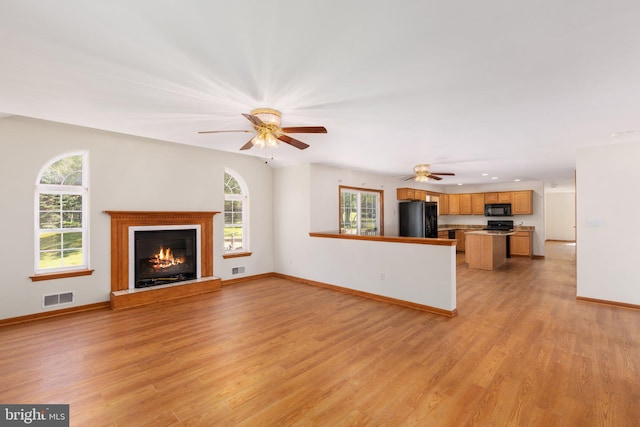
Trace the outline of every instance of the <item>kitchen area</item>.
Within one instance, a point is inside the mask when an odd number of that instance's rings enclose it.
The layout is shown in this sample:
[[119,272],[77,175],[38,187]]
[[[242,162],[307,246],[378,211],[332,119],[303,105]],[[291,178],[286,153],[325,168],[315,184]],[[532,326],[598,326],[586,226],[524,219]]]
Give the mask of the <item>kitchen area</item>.
[[399,210],[399,236],[406,236],[456,240],[456,251],[464,254],[467,267],[491,270],[504,265],[510,257],[535,257],[534,252],[535,226],[523,224],[533,213],[533,190],[453,194],[435,193],[423,190],[408,188],[397,188],[397,195]]

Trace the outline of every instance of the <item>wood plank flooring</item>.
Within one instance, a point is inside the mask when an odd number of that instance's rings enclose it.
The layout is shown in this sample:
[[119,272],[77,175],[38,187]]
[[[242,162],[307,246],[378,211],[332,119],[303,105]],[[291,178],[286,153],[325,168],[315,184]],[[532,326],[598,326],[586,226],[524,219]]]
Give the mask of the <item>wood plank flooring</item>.
[[72,426],[341,426],[640,426],[640,311],[575,301],[575,252],[572,244],[548,243],[546,259],[511,258],[506,266],[493,271],[471,270],[463,265],[463,255],[458,255],[458,317],[449,318],[275,278],[266,279],[225,287],[222,291],[124,311],[99,310],[0,328],[0,403],[69,403]]

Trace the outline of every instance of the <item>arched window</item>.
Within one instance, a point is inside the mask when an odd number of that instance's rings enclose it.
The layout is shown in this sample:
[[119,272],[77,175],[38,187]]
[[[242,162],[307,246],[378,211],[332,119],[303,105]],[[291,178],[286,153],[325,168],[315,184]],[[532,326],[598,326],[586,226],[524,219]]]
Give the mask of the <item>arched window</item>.
[[225,195],[224,212],[224,249],[225,253],[243,252],[248,252],[248,192],[244,181],[233,171],[226,169],[224,177],[224,191]]
[[55,158],[43,167],[36,183],[35,206],[35,229],[36,233],[35,246],[36,259],[35,264],[36,273],[45,273],[88,268],[87,232],[88,228],[88,195],[87,153],[74,153]]

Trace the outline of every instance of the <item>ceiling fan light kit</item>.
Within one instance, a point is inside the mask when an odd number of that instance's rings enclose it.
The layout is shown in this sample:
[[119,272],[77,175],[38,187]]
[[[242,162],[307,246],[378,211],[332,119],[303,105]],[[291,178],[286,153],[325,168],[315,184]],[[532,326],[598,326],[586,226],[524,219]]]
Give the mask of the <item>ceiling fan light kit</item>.
[[265,129],[259,132],[255,137],[251,139],[251,143],[256,147],[261,149],[270,148],[276,148],[279,144],[279,140],[275,137],[273,133]]

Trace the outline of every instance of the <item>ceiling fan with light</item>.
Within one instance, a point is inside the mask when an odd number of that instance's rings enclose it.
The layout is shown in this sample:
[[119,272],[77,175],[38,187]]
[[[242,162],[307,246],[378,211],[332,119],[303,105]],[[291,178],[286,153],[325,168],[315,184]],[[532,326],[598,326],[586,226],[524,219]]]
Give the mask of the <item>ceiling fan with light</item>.
[[322,126],[280,127],[281,119],[281,113],[275,109],[265,108],[260,108],[252,111],[251,114],[241,114],[253,124],[254,130],[231,130],[209,131],[200,131],[199,134],[231,132],[257,133],[253,138],[240,148],[240,150],[246,150],[255,146],[259,148],[272,148],[278,146],[280,142],[284,142],[297,148],[302,150],[308,148],[310,145],[286,135],[290,133],[327,133],[327,129]]
[[455,173],[443,172],[430,172],[429,168],[430,164],[419,164],[414,167],[414,171],[415,175],[409,177],[403,180],[407,181],[410,180],[414,180],[417,182],[426,182],[430,179],[436,180],[438,181],[442,179],[440,176],[455,176]]

